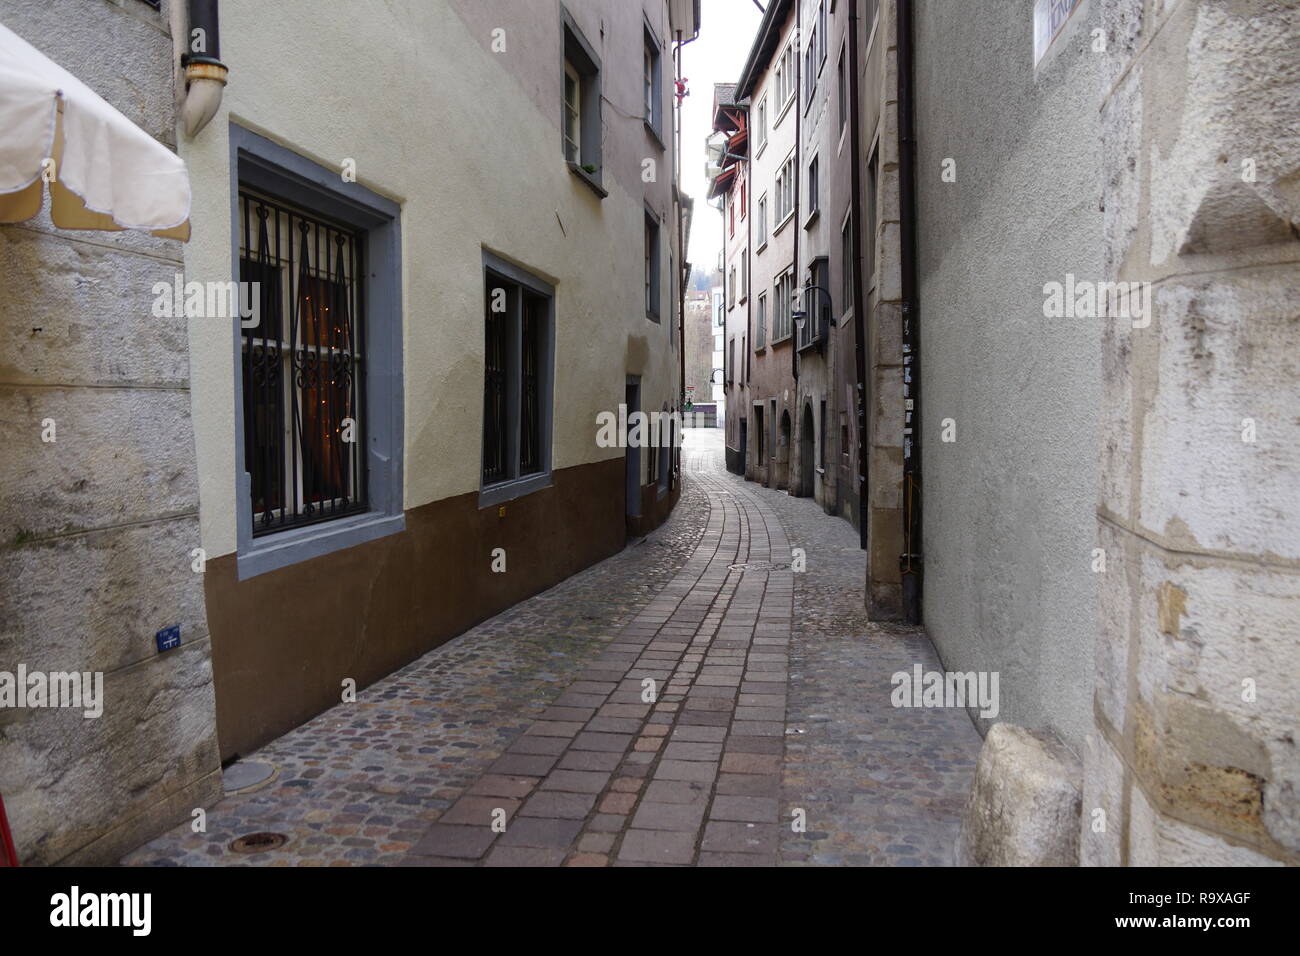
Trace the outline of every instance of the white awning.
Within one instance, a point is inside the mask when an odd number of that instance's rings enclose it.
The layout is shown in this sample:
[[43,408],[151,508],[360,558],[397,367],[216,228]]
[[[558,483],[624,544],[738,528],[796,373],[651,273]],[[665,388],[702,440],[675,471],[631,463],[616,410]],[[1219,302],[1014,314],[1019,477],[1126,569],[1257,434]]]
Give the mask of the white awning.
[[36,216],[42,207],[44,183],[50,184],[52,223],[61,228],[91,230],[141,229],[160,236],[188,241],[191,192],[184,161],[116,110],[90,88],[11,31],[0,24],[0,222],[20,222]]

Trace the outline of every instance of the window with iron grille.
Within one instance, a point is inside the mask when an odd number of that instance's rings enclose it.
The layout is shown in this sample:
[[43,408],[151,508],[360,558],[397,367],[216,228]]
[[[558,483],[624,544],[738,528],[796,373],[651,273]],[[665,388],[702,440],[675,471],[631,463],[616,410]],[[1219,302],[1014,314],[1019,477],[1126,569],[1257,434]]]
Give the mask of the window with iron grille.
[[254,537],[367,511],[365,452],[365,339],[363,243],[358,232],[242,188],[238,197],[240,221],[239,277],[257,304],[258,324],[242,330],[241,346],[245,469],[250,477]]
[[553,292],[548,285],[491,256],[485,270],[484,363],[482,474],[483,495],[497,501],[529,492],[549,482],[551,433],[551,401],[553,382]]
[[232,278],[244,282],[241,306],[256,307],[249,321],[231,323],[234,362],[237,573],[241,580],[402,531],[405,527],[403,487],[404,437],[403,311],[401,257],[401,209],[396,203],[232,122],[228,136],[238,175],[230,196]]

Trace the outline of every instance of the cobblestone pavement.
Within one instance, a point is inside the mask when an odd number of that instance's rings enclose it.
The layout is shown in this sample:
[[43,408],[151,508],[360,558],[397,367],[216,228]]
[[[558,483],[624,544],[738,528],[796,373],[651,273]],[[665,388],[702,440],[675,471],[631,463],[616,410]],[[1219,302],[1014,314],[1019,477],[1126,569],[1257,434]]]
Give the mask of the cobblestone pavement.
[[[123,863],[147,865],[604,865],[937,864],[950,862],[958,816],[980,740],[963,711],[895,709],[889,705],[890,673],[939,663],[920,631],[867,624],[861,605],[864,563],[853,528],[811,503],[744,482],[723,470],[720,432],[691,431],[685,451],[687,478],[679,506],[663,528],[618,555],[480,625],[250,756],[277,766],[277,778],[258,790],[230,796],[208,812],[206,834],[179,828],[128,855]],[[235,837],[264,829],[289,836],[283,848],[250,856],[227,849]],[[792,546],[807,550],[808,574],[790,570]],[[792,826],[797,810],[806,816],[806,828]]]

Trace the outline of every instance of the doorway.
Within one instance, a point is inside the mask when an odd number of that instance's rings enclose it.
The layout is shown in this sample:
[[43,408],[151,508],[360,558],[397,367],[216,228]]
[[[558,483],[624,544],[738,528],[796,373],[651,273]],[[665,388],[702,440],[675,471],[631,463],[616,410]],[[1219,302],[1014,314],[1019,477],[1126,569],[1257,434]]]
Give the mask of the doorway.
[[791,421],[788,409],[783,409],[780,420],[779,432],[776,451],[776,479],[772,485],[779,490],[787,490],[789,486],[789,464],[791,437]]
[[744,475],[748,459],[747,455],[748,451],[748,437],[747,418],[741,417],[739,424],[740,431],[739,444],[739,474]]
[[805,404],[802,418],[799,451],[799,473],[800,479],[797,494],[804,497],[815,497],[815,482],[816,460],[815,456],[816,440],[814,421],[811,404]]
[[625,392],[626,415],[625,430],[622,437],[625,445],[625,514],[629,521],[639,518],[641,514],[641,490],[640,486],[641,462],[639,444],[630,440],[631,424],[634,413],[640,411],[640,384],[638,376],[628,376]]

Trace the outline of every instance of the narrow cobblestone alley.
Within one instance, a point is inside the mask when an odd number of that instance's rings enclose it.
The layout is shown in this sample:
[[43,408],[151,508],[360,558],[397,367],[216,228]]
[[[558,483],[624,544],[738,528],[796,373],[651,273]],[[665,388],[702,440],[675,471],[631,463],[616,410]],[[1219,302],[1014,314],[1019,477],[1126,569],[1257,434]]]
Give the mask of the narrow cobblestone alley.
[[[964,710],[891,707],[891,673],[938,662],[920,631],[866,623],[861,598],[864,562],[853,528],[810,502],[744,482],[723,470],[720,432],[687,432],[684,495],[669,523],[622,553],[491,619],[248,757],[274,765],[277,774],[260,788],[229,795],[208,813],[205,834],[182,826],[126,856],[132,865],[601,865],[950,864],[959,815],[980,741]],[[252,856],[231,851],[231,841],[261,830],[285,834],[284,846]],[[791,571],[791,548],[806,550],[807,572]]]

